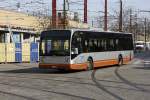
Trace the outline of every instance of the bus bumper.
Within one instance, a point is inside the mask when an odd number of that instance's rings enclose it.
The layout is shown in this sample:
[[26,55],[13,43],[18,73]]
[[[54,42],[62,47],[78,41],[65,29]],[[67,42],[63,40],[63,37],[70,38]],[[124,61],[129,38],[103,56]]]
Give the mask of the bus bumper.
[[84,70],[88,67],[87,66],[86,64],[39,64],[39,68],[42,69],[58,69],[71,70]]

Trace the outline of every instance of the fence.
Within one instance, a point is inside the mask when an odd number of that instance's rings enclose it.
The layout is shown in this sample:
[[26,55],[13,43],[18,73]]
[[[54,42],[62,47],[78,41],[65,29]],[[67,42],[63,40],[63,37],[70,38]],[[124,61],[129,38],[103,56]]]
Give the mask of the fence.
[[11,63],[15,62],[19,63],[24,62],[32,62],[30,63],[38,62],[39,60],[39,44],[37,43],[0,43],[0,63]]

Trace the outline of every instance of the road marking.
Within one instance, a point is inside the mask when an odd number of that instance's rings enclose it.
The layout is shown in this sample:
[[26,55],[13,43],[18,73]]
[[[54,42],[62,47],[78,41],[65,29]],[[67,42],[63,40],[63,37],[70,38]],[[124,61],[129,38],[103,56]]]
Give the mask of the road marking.
[[134,62],[132,63],[134,64],[141,64],[141,62],[142,61],[138,60]]
[[144,61],[145,66],[146,65],[149,65],[150,63],[150,61]]

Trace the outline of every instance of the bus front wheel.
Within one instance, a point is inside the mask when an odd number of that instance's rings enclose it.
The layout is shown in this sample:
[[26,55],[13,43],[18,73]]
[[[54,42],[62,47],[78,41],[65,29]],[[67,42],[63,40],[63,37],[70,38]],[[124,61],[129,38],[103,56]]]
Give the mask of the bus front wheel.
[[93,70],[94,68],[93,69],[94,65],[93,67],[93,62],[92,58],[88,58],[87,63],[87,70]]

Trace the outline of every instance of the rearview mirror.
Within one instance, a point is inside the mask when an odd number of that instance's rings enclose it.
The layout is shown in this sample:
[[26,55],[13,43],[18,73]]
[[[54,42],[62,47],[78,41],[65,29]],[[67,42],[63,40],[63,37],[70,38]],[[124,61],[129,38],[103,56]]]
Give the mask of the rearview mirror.
[[73,48],[71,54],[78,54],[78,48]]

